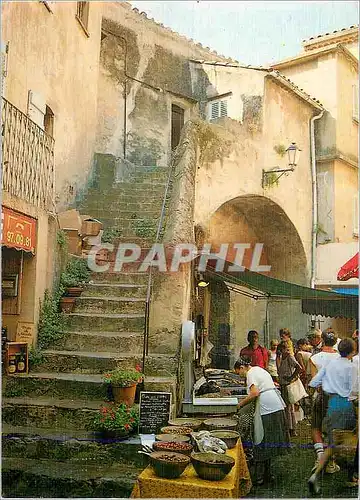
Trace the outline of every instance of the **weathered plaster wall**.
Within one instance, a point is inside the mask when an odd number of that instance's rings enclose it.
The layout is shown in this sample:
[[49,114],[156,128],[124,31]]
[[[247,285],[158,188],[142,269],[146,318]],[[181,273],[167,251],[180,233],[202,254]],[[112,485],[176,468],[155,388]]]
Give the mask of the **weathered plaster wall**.
[[336,126],[336,147],[342,154],[357,163],[358,159],[358,151],[359,123],[353,119],[354,112],[353,109],[353,102],[354,98],[353,91],[353,85],[358,87],[359,79],[358,70],[348,60],[343,53],[338,53],[337,62],[337,98],[338,106]]
[[[215,244],[230,243],[237,238],[240,243],[264,243],[265,256],[264,261],[272,266],[271,275],[292,282],[308,285],[310,260],[312,208],[309,121],[314,112],[313,108],[271,79],[263,72],[238,69],[236,74],[232,69],[233,83],[229,78],[228,68],[211,68],[216,74],[216,87],[219,93],[232,92],[232,100],[243,104],[242,122],[228,118],[219,120],[211,127],[226,145],[222,156],[213,162],[209,154],[206,161],[198,165],[196,181],[195,224],[199,224],[208,232],[210,241]],[[269,304],[269,325],[265,329],[265,303],[231,293],[230,306],[231,344],[232,361],[236,358],[241,347],[245,346],[248,329],[257,329],[262,339],[268,338],[276,337],[281,327],[290,327],[297,336],[304,335],[308,328],[308,318],[301,313],[300,301],[273,303]],[[281,178],[278,184],[262,190],[261,183],[262,169],[268,170],[274,167],[287,168],[287,157],[278,153],[292,142],[296,142],[302,151],[299,164],[293,172]],[[238,85],[237,73],[243,85]],[[205,70],[212,81],[210,70]],[[225,76],[222,81],[221,74],[224,70]]]
[[359,201],[358,190],[358,170],[341,161],[337,160],[334,163],[334,202],[335,224],[335,242],[342,243],[350,243],[358,240],[354,237],[355,219],[355,211],[359,209],[358,205]]
[[98,109],[97,142],[97,152],[123,156],[125,141],[126,158],[134,163],[142,165],[150,164],[167,165],[170,159],[171,133],[171,105],[175,104],[185,110],[185,121],[197,114],[197,104],[193,97],[200,98],[203,92],[192,87],[192,77],[189,58],[210,58],[221,61],[221,58],[167,29],[162,28],[152,21],[134,11],[125,3],[108,2],[103,4],[103,38],[101,46]]
[[8,72],[5,83],[5,97],[27,115],[28,95],[29,89],[42,96],[55,115],[54,129],[56,172],[56,187],[58,207],[63,208],[72,202],[76,194],[77,188],[85,183],[92,161],[96,129],[96,110],[99,50],[102,2],[91,2],[89,10],[88,38],[76,18],[76,2],[51,2],[52,13],[40,2],[3,2],[2,7],[2,40],[9,43]]

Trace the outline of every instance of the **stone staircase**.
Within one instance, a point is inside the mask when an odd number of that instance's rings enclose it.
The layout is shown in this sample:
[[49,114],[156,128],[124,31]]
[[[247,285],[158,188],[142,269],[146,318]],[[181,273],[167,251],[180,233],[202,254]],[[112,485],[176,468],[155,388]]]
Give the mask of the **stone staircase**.
[[[77,298],[74,312],[69,315],[63,338],[43,352],[43,359],[26,375],[6,378],[3,390],[3,438],[2,442],[3,470],[3,496],[86,497],[128,497],[137,475],[144,466],[143,456],[136,454],[141,445],[139,439],[135,438],[122,442],[104,444],[97,441],[88,430],[96,411],[107,397],[107,386],[102,383],[102,374],[116,367],[133,368],[142,361],[145,304],[148,275],[129,266],[120,273],[94,273],[82,296]],[[88,190],[79,207],[81,213],[90,215],[102,221],[105,229],[116,229],[121,233],[113,243],[124,242],[139,243],[145,250],[153,244],[153,234],[160,213],[168,170],[160,167],[136,167],[127,180],[116,184],[98,176],[96,185]],[[176,391],[176,359],[168,354],[166,346],[153,344],[150,337],[149,354],[147,358],[144,390],[172,392],[174,402]]]

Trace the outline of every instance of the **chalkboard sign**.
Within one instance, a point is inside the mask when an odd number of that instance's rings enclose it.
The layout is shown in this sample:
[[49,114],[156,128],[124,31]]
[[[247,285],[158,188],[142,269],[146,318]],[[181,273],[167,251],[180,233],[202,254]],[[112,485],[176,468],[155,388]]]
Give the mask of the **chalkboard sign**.
[[167,426],[170,418],[171,402],[171,393],[161,392],[140,392],[140,413],[139,434],[153,434],[159,433],[161,427]]

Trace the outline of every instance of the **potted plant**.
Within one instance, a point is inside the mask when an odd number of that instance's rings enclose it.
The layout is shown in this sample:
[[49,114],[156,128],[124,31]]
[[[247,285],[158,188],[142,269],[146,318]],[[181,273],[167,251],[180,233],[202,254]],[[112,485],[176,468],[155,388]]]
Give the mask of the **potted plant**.
[[123,439],[129,436],[130,433],[136,431],[139,421],[139,415],[137,407],[131,407],[125,404],[108,403],[107,405],[101,406],[93,421],[93,429],[103,438],[112,438]]
[[137,384],[142,381],[143,375],[140,371],[140,366],[135,369],[123,370],[117,369],[112,371],[108,373],[104,374],[103,378],[106,383],[111,384],[112,391],[114,399],[116,403],[121,403],[123,402],[131,406],[134,404],[136,389]]
[[60,300],[60,307],[62,312],[68,314],[72,312],[75,304],[75,297],[62,297]]
[[90,271],[87,266],[86,260],[79,258],[73,258],[68,262],[64,271],[61,276],[61,284],[65,289],[65,293],[67,297],[79,297],[83,290],[84,285],[89,281],[90,275]]

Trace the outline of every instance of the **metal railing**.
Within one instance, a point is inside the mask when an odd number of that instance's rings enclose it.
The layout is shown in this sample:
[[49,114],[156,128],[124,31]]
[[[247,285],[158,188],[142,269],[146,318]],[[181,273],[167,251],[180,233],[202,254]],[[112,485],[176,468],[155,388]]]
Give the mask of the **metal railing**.
[[45,209],[49,209],[54,199],[54,139],[45,133],[41,128],[22,112],[3,97],[2,102],[2,189],[11,195],[20,198],[33,205]]
[[[144,330],[143,349],[142,370],[145,374],[145,361],[148,354],[149,344],[149,330],[150,308],[151,299],[152,291],[152,266],[150,266],[147,287],[146,299],[145,308],[145,319]],[[169,168],[168,178],[166,183],[160,216],[157,228],[157,231],[155,239],[155,245],[159,242],[160,235],[164,220],[166,207],[166,203],[167,199],[173,171],[174,167],[174,163],[172,161]]]

